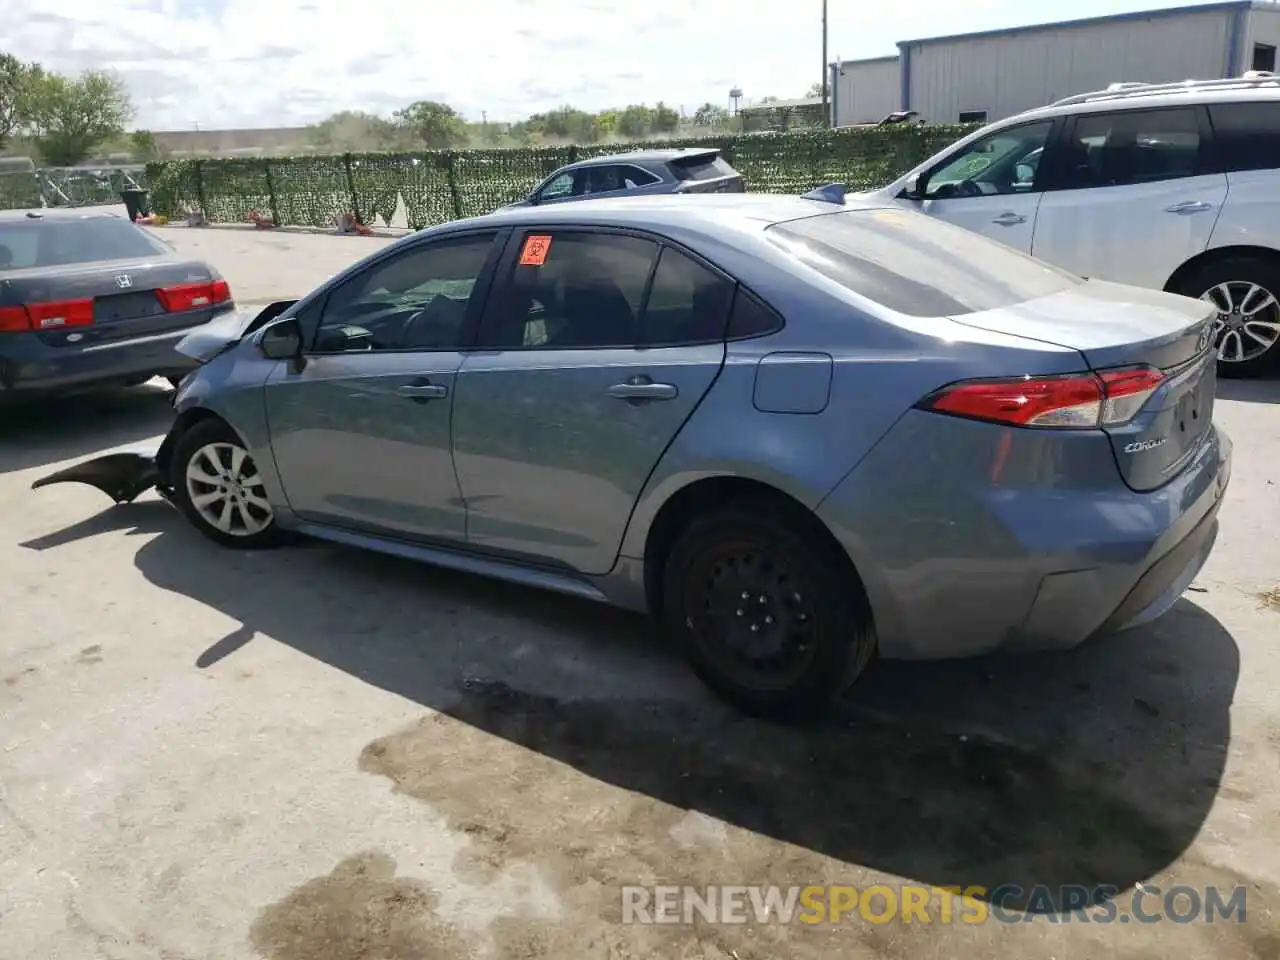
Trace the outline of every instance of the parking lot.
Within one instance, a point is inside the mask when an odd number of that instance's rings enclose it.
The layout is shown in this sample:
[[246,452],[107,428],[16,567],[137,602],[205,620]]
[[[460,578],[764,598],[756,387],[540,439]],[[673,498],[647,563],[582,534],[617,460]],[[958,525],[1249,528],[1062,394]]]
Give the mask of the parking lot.
[[[120,508],[89,487],[28,488],[36,478],[91,454],[163,434],[170,391],[161,384],[0,414],[0,956],[124,960],[455,960],[468,957],[722,960],[931,957],[1280,958],[1280,382],[1222,382],[1216,416],[1235,441],[1235,467],[1216,551],[1199,580],[1165,619],[1071,653],[946,664],[876,664],[828,722],[799,730],[739,718],[711,699],[646,621],[594,605],[318,543],[256,554],[217,549],[153,494]],[[871,922],[855,911],[839,924],[623,924],[623,887],[630,885],[876,885],[1115,885],[1126,917],[1133,887],[1246,890],[1244,921],[1102,923],[1029,913],[1025,922]],[[176,227],[160,235],[216,264],[245,304],[297,295],[385,240]]]

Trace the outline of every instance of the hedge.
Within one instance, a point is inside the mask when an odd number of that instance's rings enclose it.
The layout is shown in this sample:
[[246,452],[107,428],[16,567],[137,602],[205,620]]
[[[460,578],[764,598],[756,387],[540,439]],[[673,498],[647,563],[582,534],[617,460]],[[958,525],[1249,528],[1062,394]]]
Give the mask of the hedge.
[[323,227],[333,225],[340,215],[351,211],[362,224],[389,223],[402,200],[411,229],[482,214],[525,196],[539,181],[564,164],[589,157],[648,148],[716,146],[745,179],[749,190],[797,194],[829,182],[840,182],[850,189],[868,189],[884,184],[974,128],[966,125],[904,125],[896,126],[746,135],[630,144],[507,149],[260,158],[184,159],[147,164],[152,210],[173,217],[189,210],[201,210],[209,223],[241,223],[255,212],[279,225]]

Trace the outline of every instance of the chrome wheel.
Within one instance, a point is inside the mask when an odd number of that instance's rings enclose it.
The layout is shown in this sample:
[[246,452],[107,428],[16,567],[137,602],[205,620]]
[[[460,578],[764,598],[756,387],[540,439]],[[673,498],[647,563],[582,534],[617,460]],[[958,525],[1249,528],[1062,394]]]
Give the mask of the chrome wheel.
[[261,477],[245,449],[236,444],[225,442],[214,442],[201,447],[189,458],[185,473],[186,491],[193,508],[210,527],[229,536],[249,537],[264,531],[275,519]]
[[1280,338],[1280,303],[1272,292],[1258,284],[1245,281],[1226,281],[1209,288],[1199,298],[1213,304],[1218,311],[1213,328],[1213,334],[1219,360],[1228,363],[1241,363],[1259,358],[1275,347]]

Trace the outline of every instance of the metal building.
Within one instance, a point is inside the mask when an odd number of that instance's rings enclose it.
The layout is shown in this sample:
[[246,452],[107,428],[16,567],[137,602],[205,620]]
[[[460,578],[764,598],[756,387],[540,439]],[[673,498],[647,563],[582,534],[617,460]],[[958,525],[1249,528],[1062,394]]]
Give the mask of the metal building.
[[[979,122],[1000,119],[1076,93],[1100,89],[1119,81],[1157,82],[1231,77],[1250,69],[1275,70],[1280,36],[1280,4],[1274,0],[1228,0],[1220,2],[962,35],[899,42],[899,56],[832,64],[832,117],[837,125],[871,122],[896,109],[916,111],[922,120],[936,123]],[[890,96],[888,74],[891,69],[898,88]]]

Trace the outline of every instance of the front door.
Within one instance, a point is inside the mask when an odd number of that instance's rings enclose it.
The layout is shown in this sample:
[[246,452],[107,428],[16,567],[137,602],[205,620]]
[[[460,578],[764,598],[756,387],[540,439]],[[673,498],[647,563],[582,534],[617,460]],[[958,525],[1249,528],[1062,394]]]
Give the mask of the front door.
[[266,382],[266,406],[276,463],[288,504],[303,519],[405,538],[462,540],[465,536],[465,513],[450,452],[450,419],[456,374],[474,329],[499,246],[497,231],[434,240],[391,253],[335,287],[320,307],[302,370],[281,363]]
[[507,278],[504,290],[495,292],[482,325],[478,349],[468,355],[458,375],[454,411],[454,461],[468,509],[468,541],[476,547],[601,575],[612,568],[634,504],[660,457],[717,377],[725,356],[724,328],[734,291],[734,282],[682,251],[640,236],[577,228],[530,231],[512,250],[499,275]]
[[1228,192],[1226,174],[1211,171],[1207,148],[1208,122],[1200,106],[1083,114],[1073,119],[1065,132],[1060,159],[1038,210],[1031,254],[1083,276],[1161,289],[1179,266],[1206,249]]
[[944,159],[940,165],[920,179],[919,186],[924,198],[919,204],[922,212],[999,241],[1024,253],[1030,253],[1038,208],[1041,201],[1041,161],[1051,140],[1053,121],[1044,120],[1004,129],[979,139]]

